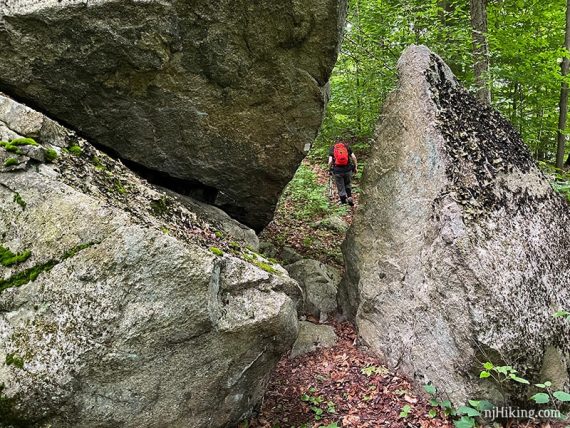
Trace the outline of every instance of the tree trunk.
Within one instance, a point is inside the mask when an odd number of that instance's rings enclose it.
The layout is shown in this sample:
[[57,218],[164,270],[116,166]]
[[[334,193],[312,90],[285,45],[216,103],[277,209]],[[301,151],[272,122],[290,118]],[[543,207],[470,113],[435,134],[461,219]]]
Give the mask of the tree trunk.
[[[561,86],[561,91],[559,107],[560,109],[557,140],[558,144],[556,162],[556,166],[561,169],[564,165],[564,159],[566,140],[565,130],[566,131],[568,107],[568,96],[569,88],[566,79],[568,75],[570,67],[570,61],[566,56],[562,62],[561,68],[562,70],[562,75],[564,79]],[[570,50],[570,0],[567,0],[566,20],[566,24],[565,47],[567,51]],[[565,165],[570,165],[570,158]]]
[[471,21],[472,27],[473,51],[474,64],[475,82],[477,89],[477,97],[482,103],[491,104],[491,93],[489,87],[489,73],[490,69],[489,62],[489,49],[487,39],[487,21],[486,4],[487,0],[470,0]]

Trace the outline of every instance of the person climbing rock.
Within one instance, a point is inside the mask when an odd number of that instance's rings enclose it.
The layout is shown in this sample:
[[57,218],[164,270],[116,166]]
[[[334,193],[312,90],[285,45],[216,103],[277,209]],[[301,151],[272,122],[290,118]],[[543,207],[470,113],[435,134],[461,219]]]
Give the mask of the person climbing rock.
[[357,172],[357,159],[350,147],[349,143],[345,142],[339,141],[330,148],[329,153],[328,164],[330,169],[330,173],[334,176],[338,192],[340,203],[344,204],[348,203],[350,206],[354,206],[351,185],[352,174]]

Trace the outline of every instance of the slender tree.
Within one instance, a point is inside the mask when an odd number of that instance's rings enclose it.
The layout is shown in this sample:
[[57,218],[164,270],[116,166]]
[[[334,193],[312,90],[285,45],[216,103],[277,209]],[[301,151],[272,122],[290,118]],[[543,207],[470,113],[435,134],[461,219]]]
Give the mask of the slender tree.
[[[566,131],[568,107],[568,98],[569,88],[567,79],[570,69],[570,61],[567,55],[563,59],[561,66],[563,79],[561,89],[559,107],[559,117],[557,138],[558,142],[556,164],[558,168],[562,168],[564,165],[564,159],[566,140]],[[565,41],[566,55],[570,49],[570,0],[567,0],[566,11],[566,26]],[[565,165],[570,166],[570,157]]]
[[490,69],[489,62],[489,49],[487,39],[487,13],[486,6],[487,0],[470,0],[471,23],[472,29],[473,52],[474,64],[475,84],[477,88],[477,97],[481,102],[491,104],[491,95],[489,81],[489,73]]

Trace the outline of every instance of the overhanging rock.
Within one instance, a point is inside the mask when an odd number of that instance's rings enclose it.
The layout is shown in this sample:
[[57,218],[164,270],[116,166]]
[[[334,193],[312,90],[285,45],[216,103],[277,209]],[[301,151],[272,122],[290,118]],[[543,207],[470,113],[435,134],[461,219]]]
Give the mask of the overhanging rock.
[[188,180],[189,186],[202,185],[215,192],[214,202],[240,221],[258,230],[269,222],[280,193],[291,178],[320,127],[325,106],[327,83],[336,59],[346,8],[346,0],[274,1],[224,0],[168,1],[86,0],[5,0],[0,5],[0,90],[21,98],[80,131],[92,141],[113,149],[123,158],[179,179]]
[[570,213],[567,202],[553,190],[536,165],[519,135],[505,119],[492,109],[481,105],[461,87],[443,61],[424,47],[411,46],[398,62],[399,86],[386,103],[376,134],[374,147],[363,178],[363,202],[343,246],[348,273],[341,286],[339,301],[345,312],[356,319],[360,336],[376,351],[422,383],[431,381],[459,404],[469,399],[493,396],[493,383],[478,379],[484,361],[512,365],[528,378],[537,381],[551,380],[559,386],[567,382],[570,347],[570,322],[552,316],[555,311],[570,307]]

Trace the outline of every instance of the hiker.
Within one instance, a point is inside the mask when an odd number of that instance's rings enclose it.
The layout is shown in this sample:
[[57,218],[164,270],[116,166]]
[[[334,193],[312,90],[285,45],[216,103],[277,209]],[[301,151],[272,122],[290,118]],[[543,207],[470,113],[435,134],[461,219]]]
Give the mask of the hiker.
[[335,180],[341,205],[347,203],[351,206],[354,206],[352,195],[351,182],[352,174],[357,172],[357,160],[348,143],[342,142],[338,142],[330,148],[328,163],[330,169],[330,173],[334,175]]

